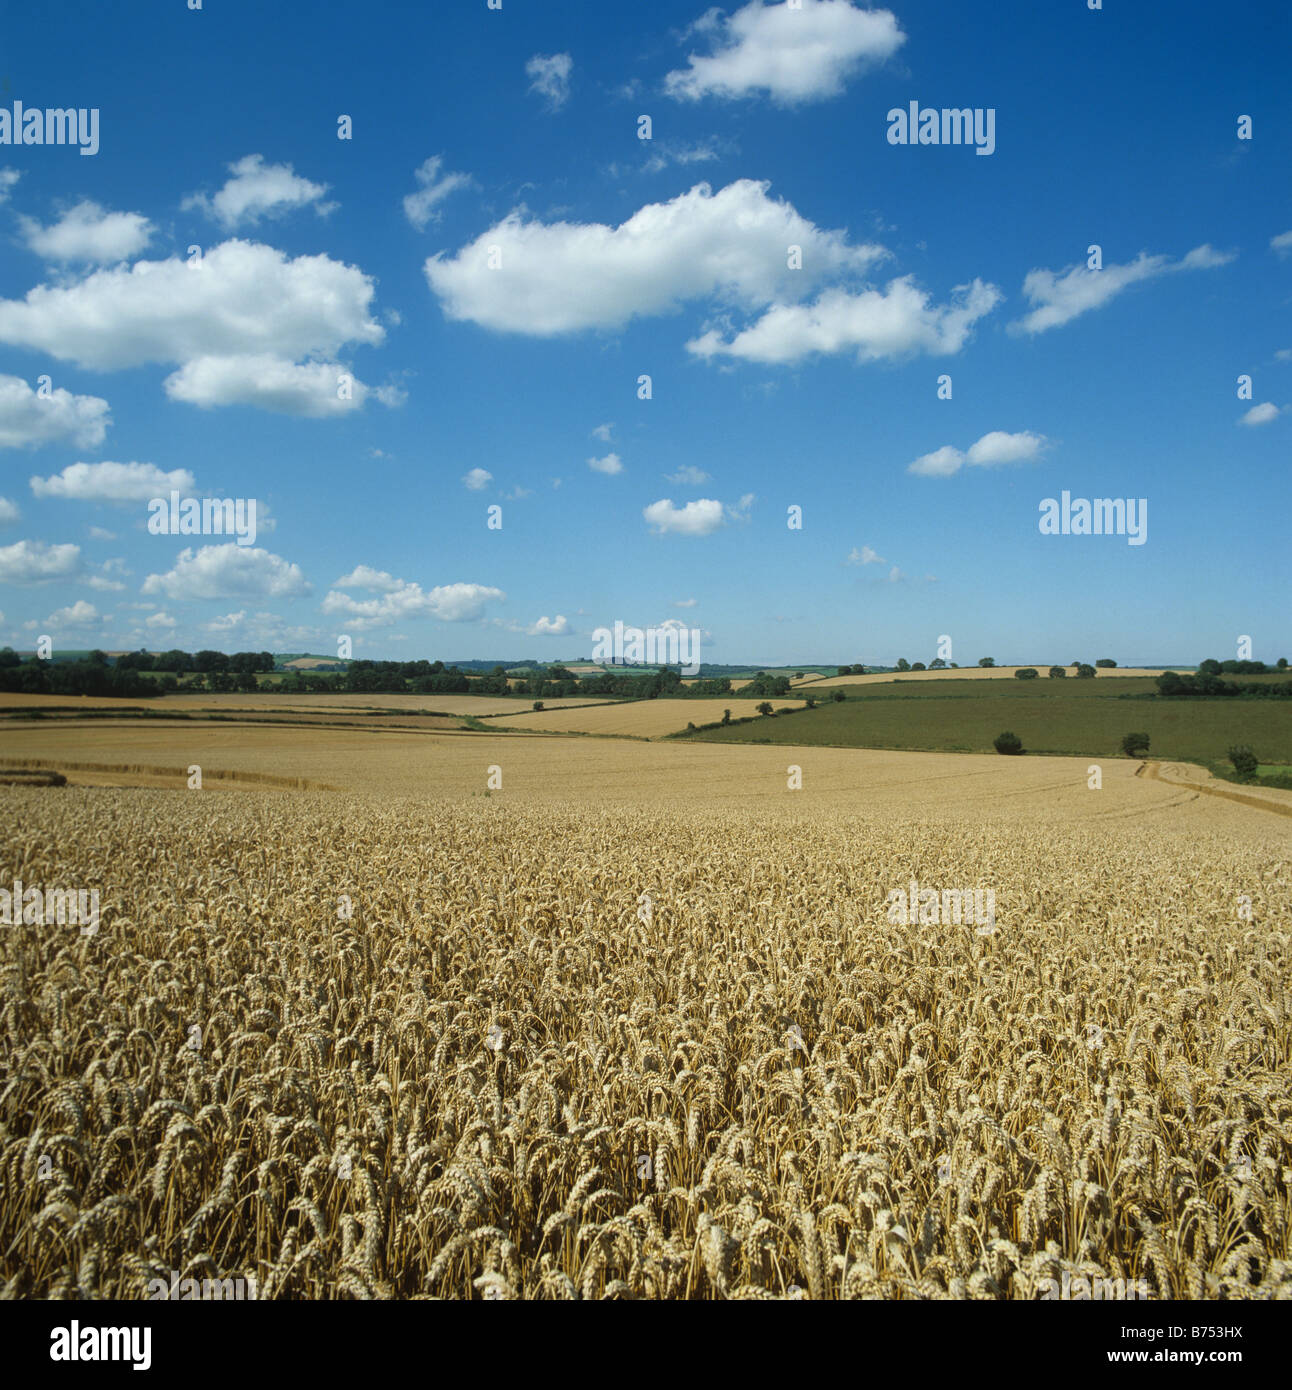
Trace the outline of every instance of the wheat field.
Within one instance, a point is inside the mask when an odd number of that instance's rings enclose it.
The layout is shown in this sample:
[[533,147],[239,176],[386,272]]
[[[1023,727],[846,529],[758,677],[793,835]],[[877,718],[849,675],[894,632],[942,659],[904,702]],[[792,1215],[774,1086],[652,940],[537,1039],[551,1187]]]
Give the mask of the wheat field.
[[[102,890],[100,927],[4,926],[4,1026],[0,1034],[0,1287],[6,1297],[140,1296],[155,1277],[249,1277],[263,1298],[1039,1298],[1066,1276],[1123,1280],[1151,1298],[1289,1298],[1292,1165],[1292,862],[1285,819],[1109,765],[1102,790],[1087,788],[1085,761],[794,750],[804,788],[788,790],[786,750],[598,742],[585,762],[580,742],[222,728],[222,766],[265,765],[265,739],[285,741],[284,767],[329,778],[337,790],[0,787],[7,825],[1,880]],[[909,883],[995,892],[992,925],[891,921],[890,894]],[[133,727],[109,757],[182,763],[184,731]],[[6,732],[5,756],[46,752],[64,730]],[[483,745],[503,747],[503,789],[484,797]]]

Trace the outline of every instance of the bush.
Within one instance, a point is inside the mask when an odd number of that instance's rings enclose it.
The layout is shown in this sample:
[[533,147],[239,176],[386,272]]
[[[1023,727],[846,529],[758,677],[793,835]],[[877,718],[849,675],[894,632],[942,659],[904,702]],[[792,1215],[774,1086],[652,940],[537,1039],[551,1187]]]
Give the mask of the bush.
[[1020,668],[1015,673],[1016,679],[1027,680],[1038,678],[1038,671],[1034,668]]
[[1116,663],[1114,660],[1105,658],[1096,660],[1095,665],[1100,668],[1106,668],[1111,669],[1116,668]]
[[724,709],[722,721],[721,722],[723,726],[730,725],[731,721],[731,713],[730,709]]
[[1048,675],[1052,679],[1059,679],[1066,678],[1066,668],[1059,666],[1050,666]]
[[1132,732],[1123,736],[1121,743],[1122,750],[1128,756],[1133,758],[1147,754],[1150,746],[1150,737],[1148,733],[1142,732]]
[[533,702],[532,708],[535,712],[544,710],[544,703],[540,699]]
[[836,689],[832,693],[832,697],[833,701],[838,702],[844,701],[846,697],[844,691]]
[[815,708],[816,702],[814,696],[808,696],[806,699],[806,708],[811,709]]
[[773,707],[769,701],[762,701],[755,707],[758,714],[765,716],[770,716],[773,712]]
[[1257,757],[1251,748],[1245,745],[1230,746],[1226,753],[1235,770],[1238,780],[1245,782],[1254,780],[1259,763]]
[[1095,678],[1096,673],[1095,667],[1087,663],[1080,663],[1077,667],[1077,677],[1083,679]]
[[914,671],[922,671],[927,669],[925,663],[917,661],[912,665],[911,669]]
[[1006,731],[998,735],[993,742],[997,753],[1004,755],[1020,755],[1024,751],[1021,739],[1014,732]]
[[980,667],[995,667],[995,662],[994,658],[989,657],[979,658],[978,665]]

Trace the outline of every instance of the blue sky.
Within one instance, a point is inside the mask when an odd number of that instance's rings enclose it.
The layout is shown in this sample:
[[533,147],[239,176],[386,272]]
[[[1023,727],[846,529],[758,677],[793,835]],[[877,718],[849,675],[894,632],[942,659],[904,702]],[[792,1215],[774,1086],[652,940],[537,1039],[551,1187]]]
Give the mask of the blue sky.
[[[567,659],[590,652],[596,626],[684,624],[702,629],[706,661],[927,661],[947,634],[956,660],[1157,662],[1233,656],[1241,634],[1264,660],[1292,654],[1288,544],[1292,415],[1292,139],[1285,65],[1292,15],[1282,3],[1139,5],[1006,0],[985,10],[917,0],[869,9],[839,0],[761,6],[520,1],[366,5],[140,2],[12,10],[0,59],[0,107],[99,109],[99,148],[0,143],[0,643],[213,648],[333,651],[346,632],[357,656]],[[257,499],[258,537],[149,534],[147,501],[174,488],[184,496]],[[1067,490],[1074,497],[1147,498],[1147,537],[1039,534],[1038,504]],[[996,148],[890,143],[890,109],[993,110]]]

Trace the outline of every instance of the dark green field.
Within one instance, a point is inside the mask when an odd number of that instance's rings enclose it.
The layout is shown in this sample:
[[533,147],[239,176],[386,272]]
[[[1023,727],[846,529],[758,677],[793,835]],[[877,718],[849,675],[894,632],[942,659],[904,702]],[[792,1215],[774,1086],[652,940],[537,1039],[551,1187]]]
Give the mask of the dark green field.
[[1265,764],[1292,762],[1292,704],[1284,700],[1121,698],[1155,691],[1153,678],[1107,678],[1098,680],[976,681],[916,681],[842,687],[848,698],[841,704],[826,699],[814,709],[686,735],[708,741],[994,753],[993,738],[1006,729],[1019,735],[1027,753],[1109,757],[1121,755],[1121,736],[1132,731],[1150,733],[1150,758],[1186,761],[1227,769],[1226,750],[1233,744],[1249,744]]

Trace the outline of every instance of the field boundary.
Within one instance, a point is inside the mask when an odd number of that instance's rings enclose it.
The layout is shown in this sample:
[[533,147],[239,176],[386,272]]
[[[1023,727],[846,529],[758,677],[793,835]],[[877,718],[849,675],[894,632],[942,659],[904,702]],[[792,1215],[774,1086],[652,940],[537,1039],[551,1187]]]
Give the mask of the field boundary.
[[[6,758],[6,766],[14,770],[65,771],[77,771],[112,774],[176,777],[186,782],[189,769],[146,764],[85,762],[60,759],[38,759]],[[284,789],[337,792],[341,789],[329,784],[305,778],[294,778],[262,773],[212,770],[203,769],[203,782],[247,783]]]
[[1259,795],[1228,790],[1209,781],[1196,781],[1186,777],[1172,777],[1166,774],[1171,768],[1196,767],[1206,778],[1211,779],[1210,772],[1196,764],[1145,762],[1135,775],[1177,786],[1199,793],[1217,797],[1283,816],[1292,816],[1292,801],[1286,802],[1271,800]]

